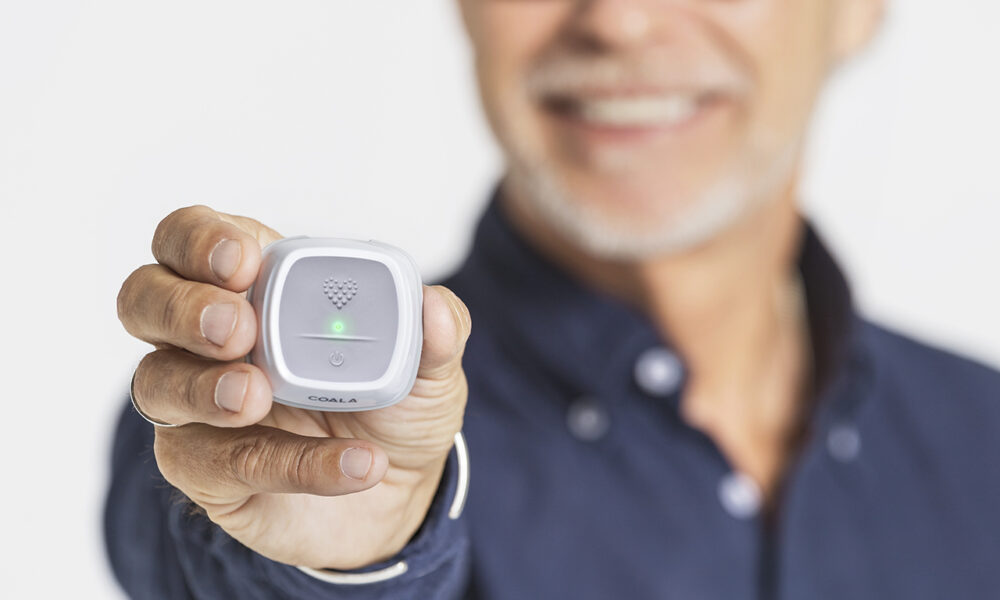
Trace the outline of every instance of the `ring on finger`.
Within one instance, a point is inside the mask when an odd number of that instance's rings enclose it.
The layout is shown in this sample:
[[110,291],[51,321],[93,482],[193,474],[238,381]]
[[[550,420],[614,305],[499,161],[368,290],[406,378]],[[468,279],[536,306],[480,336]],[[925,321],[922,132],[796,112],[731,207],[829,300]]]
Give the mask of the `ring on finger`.
[[165,428],[171,428],[180,426],[181,425],[163,422],[152,418],[142,411],[135,400],[134,389],[135,376],[137,369],[133,373],[129,388],[129,394],[130,400],[135,411],[145,420],[155,426]]

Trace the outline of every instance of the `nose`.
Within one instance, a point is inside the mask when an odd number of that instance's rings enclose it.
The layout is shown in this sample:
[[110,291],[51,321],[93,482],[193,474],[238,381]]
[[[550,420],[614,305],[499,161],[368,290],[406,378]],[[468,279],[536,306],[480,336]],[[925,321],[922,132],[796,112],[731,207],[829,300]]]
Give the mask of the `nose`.
[[663,36],[666,28],[672,26],[677,27],[682,11],[676,10],[679,3],[674,0],[584,0],[578,3],[572,25],[572,29],[580,44],[594,50],[626,50],[634,47],[646,45]]

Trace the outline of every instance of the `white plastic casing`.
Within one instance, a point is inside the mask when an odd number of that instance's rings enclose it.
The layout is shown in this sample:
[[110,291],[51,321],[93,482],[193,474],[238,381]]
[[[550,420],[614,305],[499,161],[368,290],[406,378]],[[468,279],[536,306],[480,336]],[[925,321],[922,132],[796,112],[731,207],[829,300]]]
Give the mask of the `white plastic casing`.
[[[294,407],[325,411],[355,411],[377,409],[393,405],[408,394],[416,378],[423,339],[422,324],[422,283],[418,268],[410,256],[398,248],[380,242],[333,238],[311,238],[303,236],[276,241],[263,248],[261,270],[246,296],[257,312],[258,337],[249,359],[263,370],[270,382],[275,401]],[[326,313],[330,319],[351,321],[351,315],[369,331],[348,331],[348,335],[336,334],[326,326]],[[346,296],[337,296],[337,285],[345,286]],[[385,330],[395,321],[395,331]],[[348,278],[342,273],[360,273]]]

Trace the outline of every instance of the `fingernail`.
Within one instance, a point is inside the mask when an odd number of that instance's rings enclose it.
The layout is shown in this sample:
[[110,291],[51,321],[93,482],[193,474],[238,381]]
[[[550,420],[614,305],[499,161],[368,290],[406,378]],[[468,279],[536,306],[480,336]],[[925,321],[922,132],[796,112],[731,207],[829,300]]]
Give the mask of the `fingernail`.
[[467,307],[460,310],[462,316],[462,320],[464,325],[463,331],[471,331],[471,316],[470,312]]
[[464,327],[466,320],[464,313],[460,306],[460,301],[455,293],[451,290],[443,286],[435,286],[437,292],[445,303],[449,306],[453,315],[460,327]]
[[219,242],[213,249],[209,258],[212,270],[216,276],[221,280],[226,281],[234,274],[238,267],[240,262],[242,251],[241,245],[238,241],[226,239]]
[[236,306],[230,303],[209,305],[203,310],[200,321],[201,334],[212,343],[220,347],[224,346],[231,335],[236,323]]
[[350,448],[342,453],[340,463],[341,470],[347,477],[358,480],[364,479],[371,466],[372,460],[372,455],[371,451],[365,448]]
[[242,408],[249,379],[249,374],[241,371],[234,371],[223,374],[218,381],[216,386],[214,399],[217,406],[224,410],[235,413],[239,412]]

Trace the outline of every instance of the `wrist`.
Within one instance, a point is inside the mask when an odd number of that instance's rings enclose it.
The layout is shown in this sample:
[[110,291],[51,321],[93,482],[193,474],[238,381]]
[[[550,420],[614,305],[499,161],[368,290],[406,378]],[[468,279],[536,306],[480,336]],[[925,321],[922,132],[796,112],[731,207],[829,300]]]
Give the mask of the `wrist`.
[[394,508],[390,505],[387,511],[381,515],[385,522],[394,524],[390,530],[390,534],[380,552],[371,562],[381,561],[395,555],[407,544],[427,518],[428,512],[439,488],[447,459],[447,454],[418,472],[412,472],[399,475],[398,479],[408,480],[406,484],[400,487],[399,499]]
[[468,491],[470,467],[464,436],[459,431],[454,438],[454,456],[445,456],[440,473],[429,472],[426,484],[432,488],[428,507],[420,511],[419,520],[409,533],[405,535],[402,544],[395,544],[399,548],[393,549],[391,544],[386,544],[383,551],[372,554],[373,558],[360,561],[351,566],[327,567],[318,569],[300,566],[301,571],[315,578],[331,583],[351,584],[368,583],[394,578],[406,572],[408,560],[427,551],[427,544],[437,545],[441,538],[441,527],[451,527],[447,523],[457,521],[462,514]]
[[322,564],[324,569],[345,570],[359,569],[385,561],[398,554],[408,543],[424,522],[439,487],[448,457],[447,453],[440,457],[426,462],[419,468],[403,468],[391,466],[377,487],[360,494],[371,493],[370,500],[362,502],[364,514],[357,514],[355,524],[359,531],[363,529],[365,533],[357,538],[362,543],[354,544],[352,553],[340,555],[344,560],[338,559],[336,564]]

